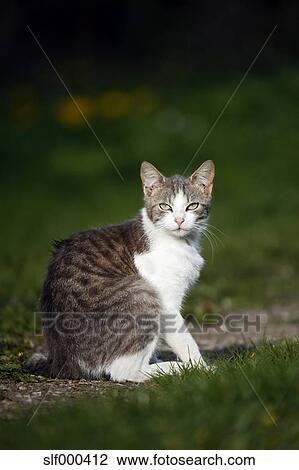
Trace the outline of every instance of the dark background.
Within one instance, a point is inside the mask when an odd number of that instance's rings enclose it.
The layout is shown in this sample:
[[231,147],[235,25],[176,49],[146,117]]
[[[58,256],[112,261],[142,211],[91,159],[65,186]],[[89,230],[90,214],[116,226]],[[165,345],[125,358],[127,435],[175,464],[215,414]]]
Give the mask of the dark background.
[[1,78],[8,85],[19,80],[33,80],[49,67],[41,60],[40,53],[26,27],[28,23],[50,57],[55,57],[55,63],[71,66],[70,74],[77,73],[87,82],[92,84],[98,75],[111,80],[110,73],[131,74],[133,70],[139,73],[168,78],[190,74],[196,69],[200,70],[245,67],[257,51],[274,26],[278,23],[278,30],[268,48],[267,54],[263,61],[263,67],[284,65],[298,61],[298,5],[297,1],[236,1],[224,2],[220,0],[204,1],[115,1],[88,1],[81,3],[66,1],[30,1],[22,2],[13,0],[3,5],[0,26],[0,46],[2,61],[5,65]]

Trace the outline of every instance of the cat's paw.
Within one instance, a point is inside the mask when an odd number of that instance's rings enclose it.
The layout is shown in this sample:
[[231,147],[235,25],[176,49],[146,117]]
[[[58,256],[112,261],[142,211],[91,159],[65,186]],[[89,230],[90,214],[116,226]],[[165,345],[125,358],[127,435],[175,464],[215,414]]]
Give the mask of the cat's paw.
[[206,365],[205,368],[205,370],[209,372],[214,373],[217,371],[217,367],[215,365],[209,364],[211,365]]
[[215,373],[216,371],[216,367],[215,365],[207,364],[202,358],[198,361],[190,360],[186,363],[184,364],[188,367],[193,368],[199,368],[209,372]]

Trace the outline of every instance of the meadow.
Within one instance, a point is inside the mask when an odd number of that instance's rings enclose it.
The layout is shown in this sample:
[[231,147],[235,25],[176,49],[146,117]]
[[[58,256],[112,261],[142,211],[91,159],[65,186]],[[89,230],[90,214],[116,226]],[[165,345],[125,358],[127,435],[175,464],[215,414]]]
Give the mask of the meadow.
[[[239,72],[224,75],[193,77],[180,83],[146,83],[136,79],[127,83],[99,84],[98,88],[73,93],[77,102],[102,142],[122,177],[118,174],[67,95],[59,89],[51,95],[29,86],[13,90],[6,96],[1,123],[1,195],[0,340],[0,379],[5,380],[30,380],[21,370],[22,358],[42,342],[34,334],[34,314],[53,240],[90,227],[119,222],[135,215],[142,206],[142,192],[139,179],[139,167],[142,160],[149,160],[165,175],[183,172],[240,79]],[[191,313],[202,320],[204,313],[238,311],[298,304],[299,260],[298,229],[299,200],[298,195],[298,92],[299,70],[290,68],[250,74],[188,169],[190,175],[204,159],[213,159],[216,165],[215,191],[211,219],[213,235],[203,241],[203,253],[206,261],[201,280],[192,290],[184,307],[184,314]],[[40,411],[27,429],[24,417],[2,423],[0,447],[155,448],[240,448],[244,447],[291,448],[298,446],[298,342],[274,346],[268,344],[228,359],[218,359],[216,374],[197,371],[186,372],[180,377],[162,377],[136,389],[114,392],[96,400],[87,400],[46,412]],[[269,410],[268,414],[245,378],[248,377]]]

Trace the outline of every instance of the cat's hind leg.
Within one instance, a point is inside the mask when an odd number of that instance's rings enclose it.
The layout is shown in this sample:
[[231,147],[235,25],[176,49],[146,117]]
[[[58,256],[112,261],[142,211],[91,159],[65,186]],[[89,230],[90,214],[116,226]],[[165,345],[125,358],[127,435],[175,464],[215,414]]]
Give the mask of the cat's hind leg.
[[138,382],[142,382],[151,378],[141,371],[148,371],[150,367],[149,361],[156,347],[157,339],[149,343],[145,348],[133,354],[124,355],[113,360],[109,366],[105,368],[105,372],[109,375],[111,380],[117,382],[123,382],[127,381]]
[[121,382],[129,381],[134,382],[143,382],[161,374],[171,374],[175,372],[179,372],[183,369],[181,364],[175,361],[161,362],[149,364],[149,363],[156,346],[156,341],[153,341],[144,349],[134,354],[123,356],[114,360],[106,370],[112,381]]

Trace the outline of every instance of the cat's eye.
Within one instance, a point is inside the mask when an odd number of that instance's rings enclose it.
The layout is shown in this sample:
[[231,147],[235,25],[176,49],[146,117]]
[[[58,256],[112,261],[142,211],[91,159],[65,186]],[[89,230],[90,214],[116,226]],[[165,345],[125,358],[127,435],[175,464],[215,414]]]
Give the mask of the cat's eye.
[[169,204],[165,203],[161,203],[160,202],[159,207],[162,211],[172,211],[172,207]]
[[186,209],[186,211],[193,211],[199,208],[200,204],[198,203],[192,203],[188,205]]

